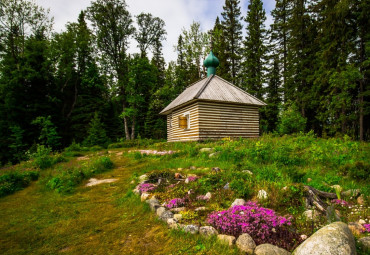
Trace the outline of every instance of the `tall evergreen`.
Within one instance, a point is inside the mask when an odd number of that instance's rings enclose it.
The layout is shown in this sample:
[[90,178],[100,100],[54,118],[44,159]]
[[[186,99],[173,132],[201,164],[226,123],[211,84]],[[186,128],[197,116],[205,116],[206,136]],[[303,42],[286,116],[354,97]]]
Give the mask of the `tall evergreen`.
[[222,15],[223,19],[221,23],[224,29],[224,33],[226,42],[226,52],[228,53],[227,60],[230,67],[230,72],[233,83],[238,85],[237,77],[240,71],[241,58],[242,36],[242,31],[240,1],[238,0],[225,0],[225,5],[224,3]]
[[226,44],[225,34],[225,30],[223,26],[220,22],[219,17],[217,17],[216,20],[214,27],[212,31],[212,49],[215,55],[219,59],[220,63],[219,67],[217,69],[217,75],[227,80],[231,80],[230,70],[230,66],[228,61],[227,42]]
[[264,23],[266,19],[265,11],[263,8],[263,4],[261,0],[250,0],[250,4],[248,6],[248,13],[245,19],[247,23],[246,31],[247,35],[244,42],[244,54],[243,54],[245,58],[243,62],[243,81],[242,86],[246,88],[247,91],[258,98],[262,98],[263,92],[264,74],[264,70],[266,62],[267,47],[265,46],[266,40],[266,32],[265,28]]

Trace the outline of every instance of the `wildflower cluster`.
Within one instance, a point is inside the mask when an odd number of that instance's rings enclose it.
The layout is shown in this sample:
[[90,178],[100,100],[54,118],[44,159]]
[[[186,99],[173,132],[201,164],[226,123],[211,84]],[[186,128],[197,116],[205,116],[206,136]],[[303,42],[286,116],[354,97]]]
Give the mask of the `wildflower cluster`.
[[188,179],[189,182],[193,182],[197,180],[199,178],[196,176],[189,176]]
[[264,208],[253,202],[249,201],[244,205],[236,205],[227,210],[214,212],[209,215],[207,221],[221,233],[235,236],[239,236],[243,233],[247,233],[254,239],[257,244],[269,243],[290,249],[293,242],[293,240],[299,240],[298,234],[290,232],[287,227],[291,225],[291,219],[279,216],[271,209]]
[[177,198],[170,200],[167,205],[167,208],[172,209],[170,208],[175,208],[180,207],[185,205],[185,199]]
[[347,201],[339,199],[335,199],[330,202],[336,205],[339,205],[344,207],[348,207],[349,205],[349,203]]
[[363,228],[364,228],[363,232],[367,232],[370,233],[370,224],[363,224]]
[[144,193],[154,191],[157,187],[156,185],[149,183],[143,183],[141,184],[140,184],[138,188],[141,193]]

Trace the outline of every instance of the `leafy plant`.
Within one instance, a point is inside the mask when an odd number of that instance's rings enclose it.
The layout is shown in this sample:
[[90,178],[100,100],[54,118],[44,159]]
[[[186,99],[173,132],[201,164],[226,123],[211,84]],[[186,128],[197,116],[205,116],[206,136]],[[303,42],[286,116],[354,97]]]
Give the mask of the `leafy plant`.
[[14,171],[1,175],[0,178],[0,197],[10,194],[11,194],[28,186],[31,181],[34,181],[38,179],[39,173],[38,171],[26,171],[22,172]]

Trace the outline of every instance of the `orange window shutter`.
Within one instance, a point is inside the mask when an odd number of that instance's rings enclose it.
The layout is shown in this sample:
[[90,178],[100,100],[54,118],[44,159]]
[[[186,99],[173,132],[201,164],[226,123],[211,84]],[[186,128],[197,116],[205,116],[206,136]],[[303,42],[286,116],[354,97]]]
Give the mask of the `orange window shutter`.
[[186,129],[187,127],[187,118],[184,116],[179,116],[179,128]]

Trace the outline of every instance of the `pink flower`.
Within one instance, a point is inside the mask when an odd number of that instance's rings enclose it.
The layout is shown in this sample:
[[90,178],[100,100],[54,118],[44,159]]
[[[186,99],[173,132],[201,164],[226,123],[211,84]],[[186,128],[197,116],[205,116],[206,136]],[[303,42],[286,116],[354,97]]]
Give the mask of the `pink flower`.
[[172,208],[176,208],[182,206],[186,205],[185,204],[185,199],[177,198],[170,200],[167,205],[167,208],[171,209]]
[[140,184],[138,188],[141,193],[144,193],[154,191],[157,187],[156,185],[149,183],[143,183],[141,184]]

